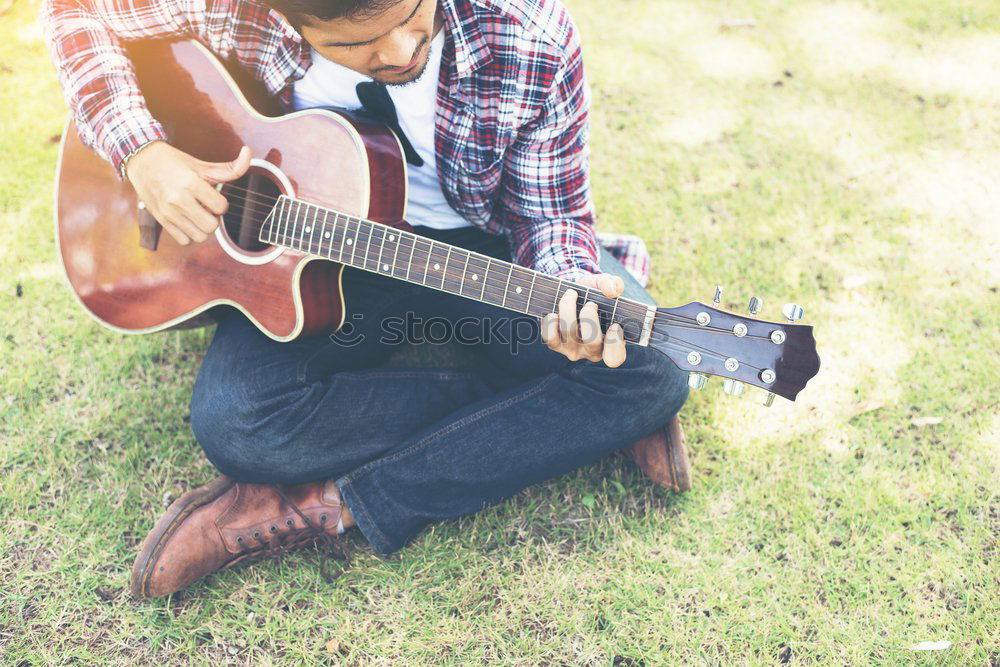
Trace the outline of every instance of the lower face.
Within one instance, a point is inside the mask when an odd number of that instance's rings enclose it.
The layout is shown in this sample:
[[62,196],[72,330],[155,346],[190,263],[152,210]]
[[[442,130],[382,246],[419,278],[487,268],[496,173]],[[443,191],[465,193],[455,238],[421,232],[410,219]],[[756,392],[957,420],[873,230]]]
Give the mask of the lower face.
[[298,29],[305,40],[325,58],[387,85],[403,85],[417,80],[423,73],[429,60],[431,39],[442,26],[437,0],[399,0],[378,14],[354,19],[346,18],[307,22]]
[[383,66],[375,69],[368,73],[374,80],[387,85],[403,85],[414,82],[421,77],[429,62],[430,50],[430,38],[425,36],[417,46],[409,63],[403,67],[395,67]]

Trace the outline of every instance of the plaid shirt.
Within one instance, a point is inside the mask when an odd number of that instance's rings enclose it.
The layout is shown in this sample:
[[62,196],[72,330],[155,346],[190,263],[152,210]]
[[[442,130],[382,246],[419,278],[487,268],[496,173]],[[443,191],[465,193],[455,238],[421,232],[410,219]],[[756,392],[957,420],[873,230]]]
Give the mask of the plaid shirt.
[[[459,214],[489,233],[507,235],[514,262],[572,280],[583,272],[597,272],[597,249],[587,156],[589,95],[576,29],[559,0],[439,0],[446,32],[438,89],[435,143],[440,184],[447,201]],[[251,0],[45,0],[42,11],[43,28],[67,99],[83,141],[103,155],[120,171],[125,158],[148,142],[167,139],[164,129],[148,112],[121,42],[128,40],[185,36],[197,38],[222,59],[234,58],[290,110],[293,85],[311,65],[310,46],[276,12]],[[645,254],[634,254],[634,239],[609,237],[612,252],[644,283],[648,264]]]

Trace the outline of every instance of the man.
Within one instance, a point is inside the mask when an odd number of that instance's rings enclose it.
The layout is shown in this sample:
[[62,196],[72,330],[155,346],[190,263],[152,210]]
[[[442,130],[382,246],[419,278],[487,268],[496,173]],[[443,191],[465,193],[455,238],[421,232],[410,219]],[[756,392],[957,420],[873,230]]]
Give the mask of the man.
[[[198,377],[192,398],[191,425],[207,456],[225,475],[177,499],[146,538],[132,572],[132,591],[138,598],[169,594],[213,571],[338,535],[356,524],[378,553],[390,555],[431,522],[468,514],[625,447],[653,479],[678,491],[689,487],[689,473],[677,413],[687,396],[685,376],[662,354],[643,346],[626,347],[618,324],[601,333],[594,303],[576,309],[577,293],[570,289],[542,322],[348,267],[343,279],[351,336],[308,337],[281,344],[266,337],[235,311],[223,313]],[[267,6],[246,0],[47,0],[43,13],[46,36],[82,138],[114,164],[169,235],[182,244],[203,242],[213,231],[227,203],[212,185],[242,176],[251,160],[246,148],[231,163],[207,164],[171,147],[162,128],[148,112],[121,44],[133,38],[196,37],[223,58],[235,58],[290,110],[309,107],[394,107],[409,166],[408,216],[417,233],[564,277],[613,297],[638,286],[612,261],[613,274],[600,272],[587,163],[588,95],[576,29],[558,0],[274,0]],[[465,370],[379,368],[394,347],[385,340],[385,321],[406,314],[452,322],[467,316],[498,325],[501,338],[478,344],[490,368]],[[513,350],[526,325],[537,336]]]

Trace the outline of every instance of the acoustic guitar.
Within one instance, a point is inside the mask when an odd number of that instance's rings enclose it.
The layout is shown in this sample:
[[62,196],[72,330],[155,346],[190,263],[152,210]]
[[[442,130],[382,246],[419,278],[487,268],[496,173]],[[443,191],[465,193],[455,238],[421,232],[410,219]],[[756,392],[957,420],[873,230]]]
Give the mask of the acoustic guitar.
[[[146,41],[128,46],[148,108],[166,130],[172,145],[204,161],[227,161],[246,144],[254,157],[249,172],[239,180],[218,186],[230,205],[213,237],[185,246],[176,243],[143,208],[131,186],[118,180],[112,166],[83,145],[71,119],[63,134],[57,177],[56,228],[59,253],[69,284],[84,308],[104,325],[128,334],[207,324],[210,310],[222,306],[236,307],[265,334],[278,341],[335,331],[342,325],[346,308],[339,279],[346,265],[540,318],[555,310],[560,297],[570,287],[597,305],[602,328],[620,322],[627,343],[654,347],[691,374],[691,386],[700,388],[710,374],[726,378],[726,391],[737,396],[750,384],[766,391],[768,406],[776,395],[793,400],[820,368],[811,326],[796,324],[802,309],[789,303],[782,324],[721,311],[718,290],[713,305],[695,302],[674,308],[655,308],[626,298],[610,299],[596,291],[533,270],[419,236],[405,223],[406,165],[398,139],[386,126],[349,112],[315,109],[283,115],[274,100],[243,71],[223,63],[194,41]],[[760,301],[751,299],[750,314],[759,312]]]

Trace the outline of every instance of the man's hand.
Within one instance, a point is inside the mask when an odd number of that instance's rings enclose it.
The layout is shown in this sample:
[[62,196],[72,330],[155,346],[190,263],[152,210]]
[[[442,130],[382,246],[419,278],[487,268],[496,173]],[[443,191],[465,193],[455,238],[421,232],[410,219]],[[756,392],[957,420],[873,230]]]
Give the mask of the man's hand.
[[[559,301],[557,313],[551,313],[542,319],[541,334],[548,347],[574,361],[585,359],[595,362],[603,360],[608,367],[619,367],[625,360],[626,354],[623,330],[618,323],[612,324],[604,335],[601,330],[596,303],[587,301],[582,308],[578,322],[576,307],[578,296],[577,290],[568,290]],[[590,274],[576,281],[579,285],[599,289],[606,297],[615,298],[622,294],[624,287],[622,279],[611,274]]]
[[191,241],[202,242],[218,227],[219,217],[227,211],[228,201],[213,186],[219,183],[235,180],[246,172],[250,164],[250,149],[244,146],[233,162],[215,163],[201,161],[161,141],[156,141],[141,150],[127,161],[126,177],[133,186],[139,198],[149,212],[180,245],[187,245]]

